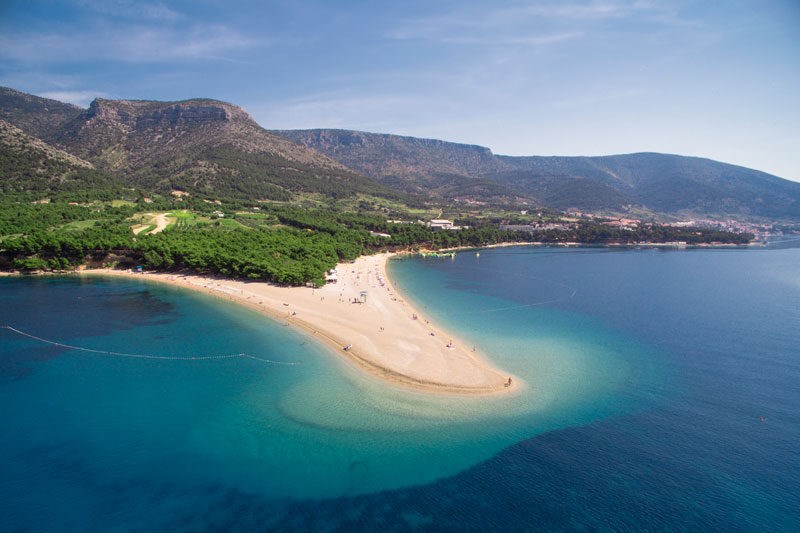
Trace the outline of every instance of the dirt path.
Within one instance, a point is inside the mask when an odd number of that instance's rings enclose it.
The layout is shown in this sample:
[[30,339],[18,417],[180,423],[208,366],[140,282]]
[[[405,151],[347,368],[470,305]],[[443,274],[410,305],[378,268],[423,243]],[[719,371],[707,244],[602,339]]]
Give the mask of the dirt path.
[[155,222],[157,227],[149,232],[149,234],[154,234],[163,231],[169,224],[167,217],[167,215],[163,213],[158,213],[155,218]]

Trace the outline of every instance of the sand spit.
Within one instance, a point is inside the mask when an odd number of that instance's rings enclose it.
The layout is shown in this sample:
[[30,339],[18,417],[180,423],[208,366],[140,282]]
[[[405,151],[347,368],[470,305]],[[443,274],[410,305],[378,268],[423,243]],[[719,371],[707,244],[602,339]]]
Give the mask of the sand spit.
[[336,270],[337,281],[316,289],[307,287],[282,287],[262,282],[238,281],[200,276],[169,273],[138,273],[130,271],[102,269],[80,271],[80,275],[102,275],[132,277],[198,290],[251,307],[283,323],[301,328],[352,364],[392,384],[427,392],[450,394],[479,394],[508,393],[519,387],[519,381],[489,364],[474,347],[442,330],[413,308],[395,288],[387,277],[386,266],[391,254],[384,253],[360,258],[353,263],[341,263]]

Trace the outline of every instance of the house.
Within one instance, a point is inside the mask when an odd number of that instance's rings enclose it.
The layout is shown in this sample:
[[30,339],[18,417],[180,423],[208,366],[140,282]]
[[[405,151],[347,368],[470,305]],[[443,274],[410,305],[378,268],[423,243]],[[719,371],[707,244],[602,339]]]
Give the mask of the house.
[[447,229],[458,229],[454,227],[454,226],[452,221],[444,219],[432,219],[427,224],[430,228]]

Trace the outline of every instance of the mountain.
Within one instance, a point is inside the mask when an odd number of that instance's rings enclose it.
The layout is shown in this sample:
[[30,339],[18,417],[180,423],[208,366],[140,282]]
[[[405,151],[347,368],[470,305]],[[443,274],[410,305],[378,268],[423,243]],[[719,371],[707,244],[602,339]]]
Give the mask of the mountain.
[[517,170],[494,173],[493,178],[508,186],[532,192],[546,204],[561,209],[572,207],[583,209],[621,209],[627,206],[635,206],[661,213],[693,213],[707,215],[733,215],[757,217],[800,219],[800,184],[759,171],[702,158],[654,153],[638,153],[634,154],[594,157],[498,157]]
[[34,193],[41,196],[48,196],[55,193],[72,192],[89,188],[96,189],[108,189],[121,187],[121,183],[108,174],[96,170],[92,164],[62,150],[56,148],[35,137],[29,135],[4,120],[0,120],[0,192],[5,194],[24,193]]
[[51,101],[11,90],[4,90],[2,102],[10,122],[30,135],[39,137],[64,150],[95,165],[99,169],[123,178],[128,183],[153,190],[167,191],[176,189],[213,197],[229,197],[253,199],[288,199],[294,192],[312,192],[336,197],[364,193],[397,197],[396,192],[354,172],[317,151],[296,144],[263,129],[243,110],[235,105],[208,99],[197,99],[173,102],[95,99],[87,109],[54,107]]
[[14,125],[29,135],[49,141],[56,132],[67,122],[78,116],[83,111],[80,107],[50,99],[43,98],[18,91],[10,88],[0,87],[0,119]]
[[463,196],[479,199],[495,196],[526,198],[555,209],[604,210],[622,212],[634,209],[666,214],[680,214],[800,219],[800,184],[758,171],[701,158],[655,153],[646,153],[593,157],[517,157],[496,155],[484,147],[409,137],[341,130],[283,130],[275,132],[291,140],[317,150],[382,183],[409,191],[428,190],[444,199]]
[[701,158],[652,153],[591,157],[514,157],[493,154],[489,148],[428,139],[342,130],[264,130],[239,106],[210,99],[195,99],[171,102],[97,99],[86,109],[0,87],[0,120],[4,121],[0,154],[3,162],[2,191],[54,191],[68,182],[72,188],[91,183],[109,185],[113,182],[155,191],[183,190],[206,198],[268,199],[285,200],[298,193],[312,193],[337,198],[362,194],[408,200],[411,196],[443,200],[463,199],[506,204],[524,204],[566,210],[604,211],[800,220],[800,184],[758,171]]
[[446,199],[464,196],[483,199],[508,200],[520,196],[521,192],[485,176],[514,169],[498,159],[488,148],[429,139],[343,130],[317,129],[313,130],[276,130],[275,133],[297,143],[321,152],[354,170],[384,184],[407,192],[435,196]]

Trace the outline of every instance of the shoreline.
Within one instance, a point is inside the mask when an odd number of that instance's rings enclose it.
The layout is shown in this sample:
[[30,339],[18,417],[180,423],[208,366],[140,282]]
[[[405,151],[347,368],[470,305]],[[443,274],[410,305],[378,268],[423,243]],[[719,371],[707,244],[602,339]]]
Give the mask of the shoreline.
[[360,370],[389,384],[420,392],[456,395],[484,395],[514,392],[522,385],[516,376],[502,372],[486,360],[477,350],[424,318],[388,280],[386,263],[397,254],[382,253],[358,258],[355,262],[337,264],[337,281],[319,288],[278,286],[264,282],[232,280],[191,274],[173,273],[134,272],[129,270],[101,269],[80,270],[74,273],[81,276],[106,276],[145,280],[198,291],[244,305],[286,325],[291,325],[317,340],[336,356]]
[[477,251],[488,249],[511,247],[538,247],[573,248],[646,249],[650,248],[674,250],[678,251],[696,249],[745,249],[758,246],[764,246],[764,243],[755,241],[747,244],[717,243],[703,243],[695,244],[668,242],[660,243],[595,243],[567,242],[515,241],[473,246],[461,246],[437,249],[421,249],[415,252],[399,252],[398,254],[414,255],[423,252],[440,252],[444,253],[470,251]]

